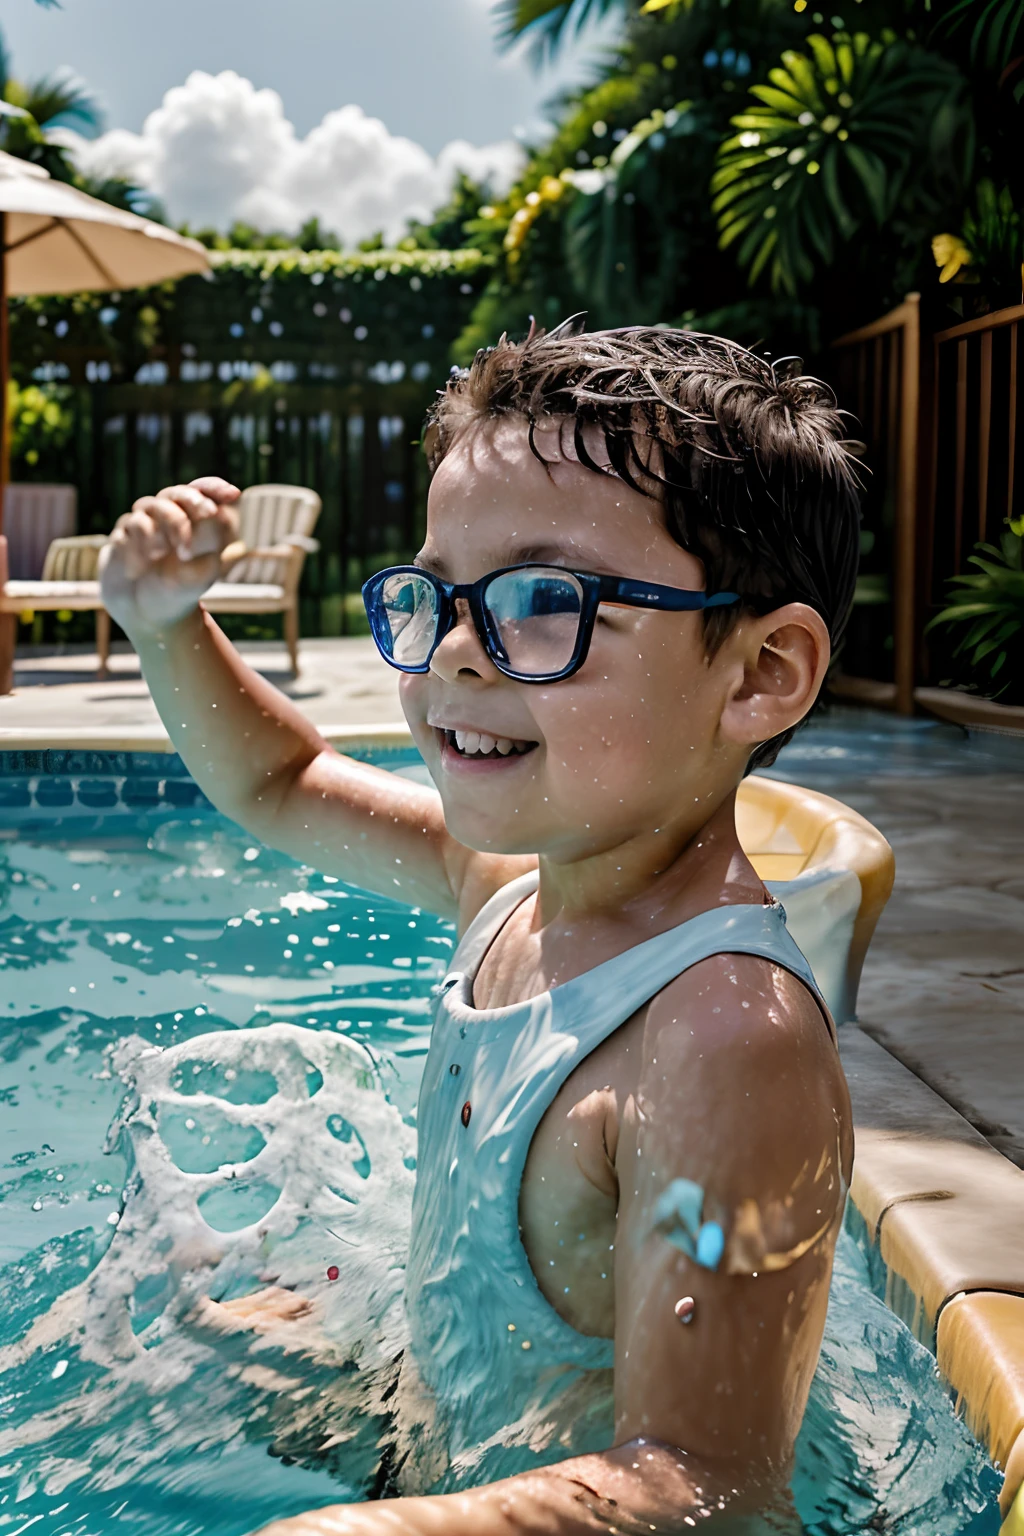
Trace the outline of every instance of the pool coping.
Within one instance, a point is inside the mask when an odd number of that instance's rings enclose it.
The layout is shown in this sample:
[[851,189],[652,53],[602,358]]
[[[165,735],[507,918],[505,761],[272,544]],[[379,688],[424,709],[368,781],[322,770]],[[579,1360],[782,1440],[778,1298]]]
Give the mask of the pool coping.
[[[1024,1536],[1024,1172],[1011,1163],[941,1097],[854,1022],[839,1027],[840,1050],[853,1102],[856,1154],[850,1195],[886,1302],[930,1349],[965,1421],[1005,1475],[1001,1505],[1005,1519],[1001,1536]],[[173,755],[175,749],[162,725],[137,728],[0,728],[0,752],[100,751]],[[320,733],[332,747],[409,748],[413,740],[405,723],[321,726]]]
[[1004,1536],[1024,1536],[1024,1173],[995,1149],[966,1119],[854,1022],[839,1026],[840,1052],[851,1095],[855,1133],[855,1162],[850,1197],[860,1219],[871,1259],[889,1305],[933,1353],[959,1412],[1005,1476],[1001,1505],[1005,1517]]
[[[0,752],[21,751],[101,751],[175,754],[176,749],[162,725],[132,728],[118,727],[0,727]],[[379,746],[412,746],[412,738],[405,723],[381,723],[368,725],[328,725],[316,727],[321,735],[331,746],[359,744],[368,748]]]

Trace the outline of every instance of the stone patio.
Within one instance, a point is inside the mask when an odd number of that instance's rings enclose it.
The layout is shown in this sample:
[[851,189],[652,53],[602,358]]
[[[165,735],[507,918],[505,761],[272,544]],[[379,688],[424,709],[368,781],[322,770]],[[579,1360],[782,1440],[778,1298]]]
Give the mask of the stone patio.
[[[861,991],[860,1018],[865,1029],[949,1102],[1008,1157],[1024,1168],[1024,741],[1004,743],[987,768],[954,726],[936,726],[943,746],[942,771],[818,776],[810,764],[806,780],[848,802],[874,822],[895,847],[897,884],[870,951]],[[157,730],[160,724],[132,653],[122,649],[112,659],[112,675],[104,682],[94,678],[95,658],[83,652],[59,654],[23,653],[18,657],[15,694],[0,700],[0,749],[4,731],[118,731]],[[301,678],[289,678],[284,648],[269,643],[242,645],[243,655],[323,728],[400,723],[396,675],[379,660],[369,638],[304,641]],[[864,713],[865,724],[885,718]],[[955,771],[962,750],[965,771]]]
[[[63,651],[23,648],[15,656],[15,692],[0,699],[0,731],[54,728],[55,722],[72,730],[127,731],[160,727],[160,720],[144,682],[135,653],[123,643],[111,655],[109,676],[101,681],[96,675],[96,655],[81,648]],[[284,645],[273,642],[241,643],[239,649],[247,661],[298,704],[319,727],[385,723],[402,719],[398,698],[398,674],[381,661],[369,636],[346,639],[309,639],[301,642],[301,677],[292,679]]]

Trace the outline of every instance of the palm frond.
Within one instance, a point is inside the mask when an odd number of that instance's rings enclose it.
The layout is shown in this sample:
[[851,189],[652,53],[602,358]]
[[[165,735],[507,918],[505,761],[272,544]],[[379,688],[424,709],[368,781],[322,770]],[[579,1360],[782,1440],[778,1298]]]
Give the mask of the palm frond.
[[[710,189],[723,247],[739,241],[738,257],[752,284],[765,271],[775,292],[792,295],[865,226],[879,228],[911,199],[922,200],[949,180],[965,183],[974,149],[964,79],[951,62],[890,34],[838,33],[830,38],[816,34],[806,38],[806,53],[788,50],[765,82],[751,87],[751,106],[731,121],[736,133],[723,142]],[[911,166],[934,165],[934,189],[926,177],[911,177]]]
[[978,544],[968,561],[977,571],[950,578],[947,606],[930,621],[926,633],[941,627],[952,628],[957,637],[953,656],[969,658],[969,664],[993,682],[1002,673],[1012,649],[1019,661],[1024,641],[1024,540],[1011,530],[1004,534],[999,547],[987,544]]
[[85,82],[72,71],[67,69],[26,83],[8,81],[5,98],[26,109],[42,129],[59,126],[74,126],[87,131],[99,130],[103,124],[103,110],[97,98]]
[[971,62],[994,73],[1001,73],[1015,56],[1019,55],[1024,45],[1024,0],[956,0],[951,4],[940,5],[935,30],[937,35],[967,42]]
[[529,41],[531,55],[536,63],[543,63],[553,58],[567,39],[581,30],[587,23],[601,19],[615,10],[624,9],[626,0],[500,0],[495,9],[497,25],[497,41],[500,48],[508,49],[524,38]]

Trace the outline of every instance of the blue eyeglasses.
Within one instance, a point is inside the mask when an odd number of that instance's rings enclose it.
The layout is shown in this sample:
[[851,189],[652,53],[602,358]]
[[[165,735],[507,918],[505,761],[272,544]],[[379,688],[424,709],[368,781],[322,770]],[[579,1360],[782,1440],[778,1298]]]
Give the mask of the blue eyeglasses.
[[363,585],[362,594],[373,637],[383,658],[396,669],[410,673],[426,673],[437,646],[457,622],[456,601],[466,600],[477,633],[491,661],[505,676],[521,682],[550,683],[572,676],[586,660],[599,605],[604,602],[631,607],[679,612],[733,605],[741,600],[730,591],[713,594],[537,564],[523,564],[497,569],[471,584],[451,584],[416,566],[399,566],[380,571]]

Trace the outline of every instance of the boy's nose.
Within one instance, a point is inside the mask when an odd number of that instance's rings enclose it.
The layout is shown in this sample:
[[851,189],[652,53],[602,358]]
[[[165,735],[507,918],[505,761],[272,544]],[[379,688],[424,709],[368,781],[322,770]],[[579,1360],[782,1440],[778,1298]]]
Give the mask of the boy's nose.
[[457,677],[475,676],[488,681],[501,679],[502,675],[489,658],[477,632],[467,602],[458,598],[456,605],[457,621],[436,648],[430,663],[430,670],[446,681],[454,681]]

